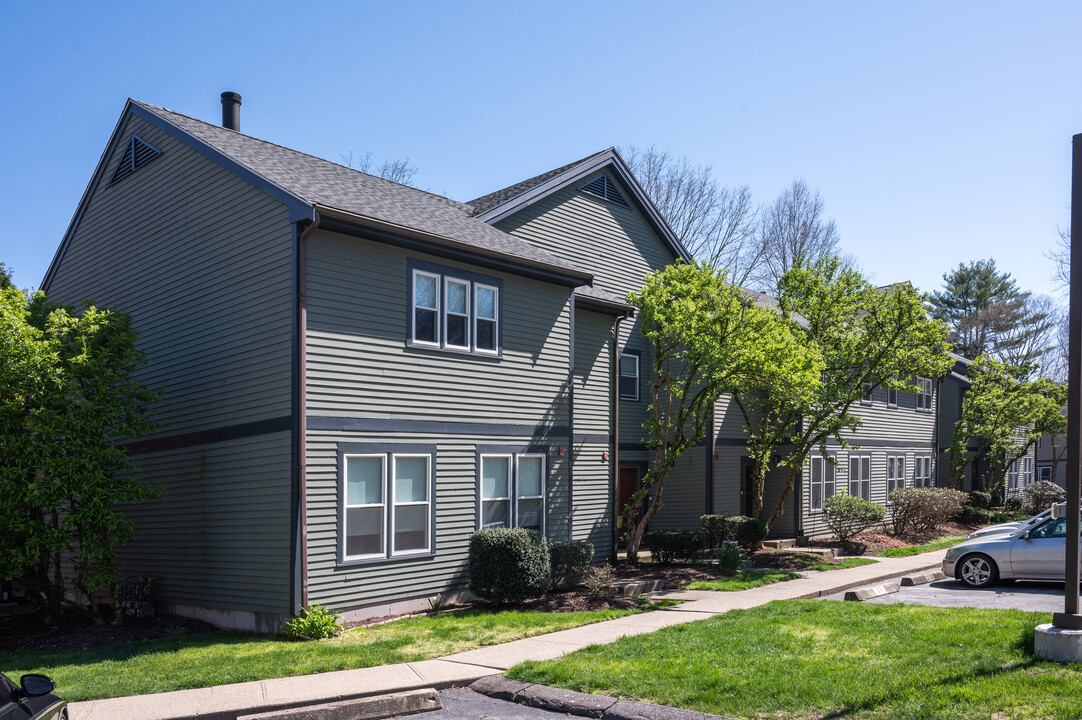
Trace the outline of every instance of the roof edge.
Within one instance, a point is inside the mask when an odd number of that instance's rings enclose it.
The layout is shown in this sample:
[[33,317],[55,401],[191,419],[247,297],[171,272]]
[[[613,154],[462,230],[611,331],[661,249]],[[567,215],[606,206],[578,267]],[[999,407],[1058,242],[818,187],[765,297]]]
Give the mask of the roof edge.
[[[419,241],[436,249],[442,248],[466,256],[490,258],[492,261],[512,267],[532,271],[531,276],[560,282],[573,287],[593,285],[593,274],[577,268],[549,263],[489,249],[404,226],[323,206],[315,206],[321,218],[348,226],[352,226],[403,238]],[[321,221],[321,228],[328,224]]]
[[556,176],[475,216],[480,220],[493,224],[607,166],[613,166],[623,182],[630,190],[636,205],[669,248],[674,257],[689,263],[693,262],[693,258],[677,237],[616,150],[610,148],[585,159]]

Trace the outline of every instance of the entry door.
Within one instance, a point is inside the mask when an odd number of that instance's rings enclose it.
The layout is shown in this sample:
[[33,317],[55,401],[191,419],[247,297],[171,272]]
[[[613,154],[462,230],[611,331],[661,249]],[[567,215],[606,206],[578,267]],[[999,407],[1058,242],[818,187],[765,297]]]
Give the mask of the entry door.
[[743,478],[741,494],[742,500],[742,514],[747,517],[751,517],[753,496],[755,495],[755,463],[745,459],[742,463],[742,474]]
[[624,509],[631,500],[633,494],[637,491],[639,483],[639,475],[640,469],[636,466],[625,466],[619,468],[618,493],[618,504],[616,510],[618,518],[618,527],[623,529],[625,523],[622,516]]
[[1050,519],[1031,530],[1028,539],[1018,538],[1013,541],[1010,554],[1012,569],[1016,576],[1030,578],[1063,578],[1065,564],[1066,542],[1066,517],[1055,519]]

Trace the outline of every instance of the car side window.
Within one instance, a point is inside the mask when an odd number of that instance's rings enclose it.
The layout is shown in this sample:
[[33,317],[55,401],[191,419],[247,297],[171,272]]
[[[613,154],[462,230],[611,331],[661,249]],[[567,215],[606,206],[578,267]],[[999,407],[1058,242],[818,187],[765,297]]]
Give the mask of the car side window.
[[1030,532],[1030,537],[1036,539],[1066,537],[1066,518],[1060,518],[1056,519],[1050,519]]

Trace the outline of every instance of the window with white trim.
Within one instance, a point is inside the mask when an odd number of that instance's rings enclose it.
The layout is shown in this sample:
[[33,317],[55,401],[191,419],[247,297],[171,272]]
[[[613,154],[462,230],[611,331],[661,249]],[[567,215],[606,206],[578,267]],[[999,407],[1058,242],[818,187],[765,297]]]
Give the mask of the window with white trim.
[[904,455],[892,455],[886,457],[887,469],[887,481],[886,485],[887,501],[889,502],[891,492],[897,489],[901,489],[905,487],[905,459]]
[[914,466],[913,487],[933,487],[932,476],[932,458],[929,454],[924,456],[916,456],[914,459]]
[[810,511],[822,511],[825,500],[833,496],[836,490],[836,467],[827,456],[813,455],[810,459]]
[[873,387],[872,383],[863,383],[863,395],[861,400],[861,404],[868,405],[872,404]]
[[898,399],[899,391],[895,388],[891,387],[888,385],[886,389],[887,399],[887,407],[898,407]]
[[619,398],[626,400],[639,400],[640,370],[640,355],[633,353],[621,352],[619,360]]
[[870,461],[871,459],[869,455],[855,455],[851,454],[849,457],[849,494],[856,497],[860,497],[870,501]]
[[404,452],[384,451],[379,452],[345,451],[341,453],[340,559],[344,562],[375,560],[430,554],[434,547],[432,538],[433,514],[433,452]]
[[1019,464],[1020,466],[1019,460],[1015,460],[1008,468],[1008,490],[1017,490],[1019,485],[1020,469]]
[[928,378],[918,378],[917,382],[919,389],[916,395],[916,408],[920,410],[926,410],[930,411],[932,408],[932,380]]
[[408,340],[410,346],[486,355],[500,355],[500,341],[501,285],[498,280],[460,271],[439,272],[426,264],[424,268],[412,267],[410,274],[410,329]]
[[1032,458],[1028,457],[1023,459],[1023,475],[1022,480],[1024,486],[1032,485],[1033,481],[1033,469]]
[[541,453],[484,453],[479,455],[479,527],[519,527],[536,530],[543,535],[545,530],[545,455]]
[[1051,482],[1052,478],[1052,466],[1042,466],[1037,468],[1038,474],[1038,479],[1041,481],[1046,481]]

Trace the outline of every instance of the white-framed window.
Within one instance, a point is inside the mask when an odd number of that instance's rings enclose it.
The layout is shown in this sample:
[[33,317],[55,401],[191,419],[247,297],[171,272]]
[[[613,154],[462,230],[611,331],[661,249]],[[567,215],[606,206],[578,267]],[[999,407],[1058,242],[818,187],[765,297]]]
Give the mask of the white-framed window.
[[640,357],[637,353],[622,351],[619,358],[619,398],[626,400],[639,400],[640,372]]
[[544,535],[545,529],[546,456],[542,453],[532,452],[479,452],[479,490],[478,527],[520,527],[535,530]]
[[444,334],[446,347],[469,350],[471,346],[470,339],[470,300],[471,290],[469,282],[450,277],[446,277],[444,281]]
[[888,503],[892,491],[905,487],[905,455],[891,455],[886,457],[887,469],[887,479],[886,490]]
[[1042,446],[1042,442],[1043,436],[1038,436],[1037,440],[1036,441],[1036,448],[1041,448]]
[[412,341],[417,344],[440,346],[440,320],[441,276],[416,269],[413,274],[413,293],[412,304],[413,308]]
[[1052,478],[1052,466],[1042,466],[1037,468],[1038,476],[1039,481],[1046,481],[1051,482]]
[[813,455],[810,459],[810,511],[823,511],[824,501],[836,493],[836,465],[823,455]]
[[497,279],[410,260],[410,318],[407,345],[455,352],[497,356],[501,355],[501,299],[502,283]]
[[928,378],[918,378],[917,382],[919,389],[916,395],[916,408],[920,410],[925,410],[930,411],[932,408],[932,380]]
[[474,283],[474,346],[477,353],[497,353],[499,297],[499,288],[492,286]]
[[861,400],[861,404],[866,405],[872,404],[873,387],[872,383],[863,383],[863,395]]
[[433,554],[434,500],[434,466],[435,449],[427,446],[401,446],[401,451],[392,446],[384,446],[344,443],[339,445],[340,491],[339,536],[339,561],[343,563],[374,561]]
[[1020,470],[1020,464],[1019,460],[1016,460],[1011,463],[1008,469],[1008,490],[1017,490],[1019,486]]
[[933,487],[932,476],[932,458],[929,454],[922,456],[915,456],[914,462],[913,487]]
[[1022,479],[1024,487],[1033,483],[1033,460],[1029,457],[1023,458],[1023,475]]
[[850,495],[863,498],[870,501],[870,478],[871,474],[870,455],[862,455],[850,454],[849,459],[849,481],[848,490]]
[[899,391],[895,388],[891,387],[888,385],[886,389],[887,399],[887,407],[898,407],[898,397]]

